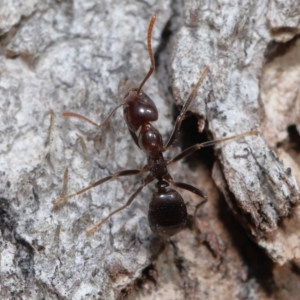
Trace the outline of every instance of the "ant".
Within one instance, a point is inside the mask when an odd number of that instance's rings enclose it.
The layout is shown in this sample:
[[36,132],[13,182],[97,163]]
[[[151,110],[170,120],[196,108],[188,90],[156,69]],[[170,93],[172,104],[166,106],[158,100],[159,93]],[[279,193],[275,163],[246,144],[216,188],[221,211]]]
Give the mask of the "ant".
[[146,93],[142,92],[142,87],[153,73],[155,68],[155,62],[151,42],[153,26],[156,20],[156,15],[153,15],[149,24],[147,36],[147,46],[151,64],[149,71],[138,88],[133,88],[128,91],[124,98],[123,102],[115,107],[103,122],[99,125],[87,118],[74,112],[64,112],[63,117],[73,117],[81,119],[99,128],[104,127],[117,109],[123,106],[124,118],[131,136],[136,145],[147,155],[147,164],[141,169],[124,170],[113,174],[99,180],[87,187],[71,195],[63,196],[53,203],[57,206],[68,199],[81,194],[107,181],[124,176],[136,175],[148,172],[149,173],[143,180],[140,186],[125,204],[112,212],[100,222],[87,231],[88,235],[92,233],[115,214],[121,211],[130,205],[143,188],[154,180],[157,180],[156,186],[156,191],[153,192],[149,207],[148,218],[149,224],[153,233],[159,236],[166,237],[170,237],[181,231],[185,226],[187,219],[187,212],[186,205],[181,195],[175,190],[168,187],[170,185],[190,191],[204,200],[195,207],[194,220],[198,208],[208,200],[207,196],[199,189],[189,184],[174,181],[168,170],[168,166],[190,155],[201,148],[211,146],[223,142],[251,135],[256,135],[257,131],[249,131],[238,135],[214,140],[194,145],[186,149],[174,158],[166,161],[163,154],[174,142],[179,131],[181,124],[185,117],[188,109],[191,105],[196,95],[198,89],[204,78],[209,71],[209,67],[206,66],[183,106],[174,126],[173,130],[167,142],[163,142],[161,134],[150,122],[158,120],[158,112],[155,104]]

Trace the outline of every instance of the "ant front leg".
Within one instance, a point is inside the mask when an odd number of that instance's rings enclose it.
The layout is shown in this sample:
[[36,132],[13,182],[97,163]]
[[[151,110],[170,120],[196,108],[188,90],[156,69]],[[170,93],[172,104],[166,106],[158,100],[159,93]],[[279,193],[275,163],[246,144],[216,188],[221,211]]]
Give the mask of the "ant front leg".
[[206,75],[209,71],[209,67],[207,66],[206,66],[199,79],[195,86],[193,88],[188,98],[183,106],[179,115],[176,120],[176,122],[174,126],[173,131],[170,136],[169,139],[163,148],[162,152],[165,152],[174,142],[179,131],[182,122],[185,118],[186,113],[188,109],[192,103],[195,98],[197,91],[199,87],[203,81]]

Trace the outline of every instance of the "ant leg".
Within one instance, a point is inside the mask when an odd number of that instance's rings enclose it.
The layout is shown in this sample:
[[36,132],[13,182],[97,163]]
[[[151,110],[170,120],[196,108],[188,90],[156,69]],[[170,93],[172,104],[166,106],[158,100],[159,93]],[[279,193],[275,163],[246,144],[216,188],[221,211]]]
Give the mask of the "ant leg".
[[147,171],[149,171],[145,168],[141,169],[133,170],[126,170],[115,173],[99,180],[85,188],[73,194],[72,194],[65,196],[64,196],[53,202],[54,205],[57,206],[69,199],[77,195],[79,195],[103,183],[112,179],[116,179],[116,178],[124,176],[135,175],[143,173]]
[[201,206],[207,202],[208,201],[208,197],[199,189],[191,185],[185,183],[175,182],[171,181],[173,180],[169,180],[168,182],[175,186],[189,191],[203,198],[203,201],[202,201],[196,205],[194,212],[193,219],[193,228],[196,234],[197,238],[198,241],[203,240],[200,238],[200,234],[198,233],[196,220],[197,218],[197,212],[200,206]]
[[203,204],[207,202],[208,199],[206,197],[206,201],[203,201],[197,204],[194,211],[193,220],[193,229],[196,234],[196,238],[199,244],[203,242],[204,239],[200,236],[200,231],[199,233],[197,226],[198,228],[197,223],[197,214],[198,210]]
[[168,160],[167,163],[168,165],[180,160],[190,155],[196,151],[202,148],[211,146],[227,141],[236,139],[247,136],[253,135],[257,135],[259,133],[258,132],[254,130],[255,131],[250,131],[239,134],[234,136],[223,138],[218,139],[209,141],[202,143],[194,145],[186,149],[172,159]]
[[100,124],[99,125],[86,117],[76,113],[72,112],[64,112],[62,115],[65,117],[73,117],[81,119],[88,122],[89,123],[99,128],[106,126],[109,120],[113,115],[116,111],[116,110],[128,102],[126,101],[123,102],[115,107],[109,114],[104,121]]
[[152,48],[151,41],[153,27],[156,20],[156,15],[153,15],[151,18],[148,28],[147,39],[147,44],[148,52],[151,63],[150,69],[140,85],[137,91],[137,95],[139,94],[142,88],[145,83],[149,78],[152,74],[155,68],[155,62]]
[[[151,43],[151,39],[153,27],[156,20],[156,15],[153,15],[150,21],[148,28],[147,41],[148,51],[151,63],[150,69],[142,82],[139,87],[137,91],[137,95],[138,94],[140,93],[141,89],[144,84],[152,74],[155,68],[155,64],[153,52]],[[127,103],[127,101],[124,101],[113,109],[104,121],[99,125],[86,117],[76,113],[70,112],[64,112],[63,115],[65,117],[73,117],[81,119],[95,126],[100,128],[106,126],[109,120],[119,107],[120,107]]]
[[210,225],[208,221],[207,221],[205,217],[198,217],[197,219],[197,213],[199,209],[205,202],[206,201],[203,201],[196,205],[194,212],[193,221],[193,229],[195,233],[195,237],[197,242],[199,245],[205,242],[211,252],[216,259],[218,263],[222,263],[222,255],[225,249],[224,248],[224,244],[222,241],[221,237],[220,237],[212,230]]
[[201,205],[206,202],[208,201],[208,199],[206,195],[199,189],[189,184],[179,182],[175,182],[172,180],[168,179],[167,181],[173,185],[179,188],[181,188],[189,191],[199,196],[204,199],[203,203],[201,203]]
[[185,115],[188,109],[195,98],[198,89],[200,85],[203,81],[205,77],[209,70],[209,66],[206,66],[199,79],[195,86],[193,88],[188,98],[183,106],[179,115],[176,120],[173,131],[169,138],[169,139],[163,148],[162,152],[165,152],[174,142],[179,131],[182,122],[185,118]]
[[104,223],[115,214],[121,211],[130,205],[136,197],[142,190],[146,185],[153,181],[153,177],[149,175],[143,181],[141,185],[136,191],[128,200],[125,204],[112,212],[104,219],[100,222],[91,228],[92,229],[87,230],[87,234],[89,234],[93,233]]
[[63,186],[62,191],[60,195],[60,198],[63,198],[65,195],[67,190],[68,180],[68,167],[66,167],[64,172],[63,179]]
[[[204,242],[205,241],[207,242],[209,247],[215,256],[217,257],[218,261],[220,261],[220,249],[218,239],[215,235],[215,234],[209,231],[203,237],[201,234],[201,229],[203,229],[203,227],[207,229],[206,222],[201,220],[197,220],[197,213],[200,207],[208,201],[208,197],[200,190],[197,188],[193,186],[188,184],[170,181],[168,181],[172,184],[177,187],[185,189],[203,198],[203,201],[202,201],[196,205],[193,216],[193,230],[195,234],[196,239],[199,244]],[[199,221],[201,225],[199,229],[198,225]],[[208,235],[207,237],[205,236]]]

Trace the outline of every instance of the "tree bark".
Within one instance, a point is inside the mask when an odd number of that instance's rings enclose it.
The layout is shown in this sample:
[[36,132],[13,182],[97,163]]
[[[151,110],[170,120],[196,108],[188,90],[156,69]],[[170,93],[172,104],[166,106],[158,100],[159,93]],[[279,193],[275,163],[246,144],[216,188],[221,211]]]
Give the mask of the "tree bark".
[[[37,1],[21,2],[2,1],[0,5],[0,104],[0,162],[1,170],[0,193],[0,252],[1,299],[249,299],[296,299],[299,292],[299,218],[299,132],[299,57],[300,1],[265,1],[241,3],[186,1],[183,7],[180,1],[123,1],[117,4],[113,1]],[[189,143],[191,130],[206,131],[200,138],[229,136],[254,129],[260,134],[217,145],[215,149],[201,150],[186,163],[181,162],[169,168],[176,181],[193,184],[205,192],[210,200],[198,212],[195,231],[192,224],[192,214],[200,198],[180,190],[187,203],[190,217],[186,229],[166,241],[151,235],[146,215],[154,185],[144,189],[130,207],[115,215],[91,236],[85,231],[104,218],[113,210],[123,205],[139,186],[142,177],[130,176],[107,182],[79,196],[73,197],[58,207],[52,205],[61,195],[73,193],[110,174],[121,170],[142,168],[146,162],[145,155],[133,144],[120,109],[105,128],[99,129],[83,121],[61,117],[64,111],[77,112],[100,124],[116,105],[120,103],[129,87],[139,85],[149,68],[146,40],[148,22],[154,13],[158,13],[152,41],[156,54],[157,72],[148,80],[143,89],[155,102],[159,111],[159,119],[155,124],[166,141],[173,127],[173,96],[178,107],[183,104],[206,64],[211,70],[199,90],[191,111],[197,115],[197,122],[191,116],[184,125],[183,142]],[[167,155],[171,157],[180,152],[179,146],[174,146]],[[295,138],[291,143],[291,131]]]

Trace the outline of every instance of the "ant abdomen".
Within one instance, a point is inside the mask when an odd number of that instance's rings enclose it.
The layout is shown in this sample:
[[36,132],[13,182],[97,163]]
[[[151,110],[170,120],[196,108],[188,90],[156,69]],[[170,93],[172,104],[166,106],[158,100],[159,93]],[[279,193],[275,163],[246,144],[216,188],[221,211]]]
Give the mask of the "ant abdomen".
[[154,192],[149,206],[148,217],[149,225],[153,233],[159,236],[165,237],[169,237],[174,235],[179,232],[183,229],[186,223],[187,219],[187,212],[186,205],[183,199],[180,194],[176,190],[166,188]]

